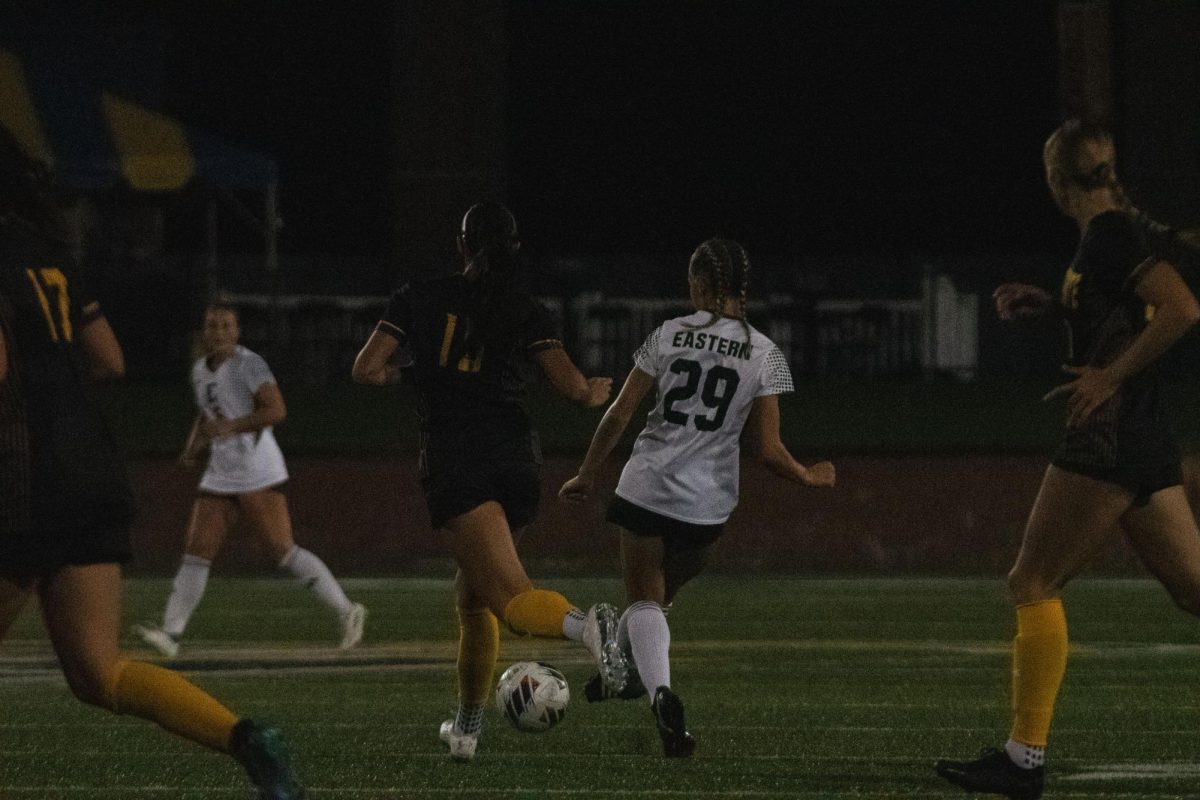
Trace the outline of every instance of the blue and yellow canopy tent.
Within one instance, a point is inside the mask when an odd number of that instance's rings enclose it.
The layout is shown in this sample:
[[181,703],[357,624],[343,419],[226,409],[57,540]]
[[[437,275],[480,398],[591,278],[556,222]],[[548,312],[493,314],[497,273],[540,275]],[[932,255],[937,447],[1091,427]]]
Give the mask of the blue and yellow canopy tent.
[[64,186],[83,192],[104,190],[124,186],[137,192],[156,193],[178,192],[198,183],[221,189],[248,189],[261,191],[264,199],[263,228],[268,271],[277,269],[276,235],[279,225],[277,213],[278,169],[275,160],[204,131],[188,128],[176,120],[102,88],[91,86],[84,76],[57,74],[53,69],[21,57],[15,50],[0,47],[0,123],[9,129],[31,155],[47,163]]

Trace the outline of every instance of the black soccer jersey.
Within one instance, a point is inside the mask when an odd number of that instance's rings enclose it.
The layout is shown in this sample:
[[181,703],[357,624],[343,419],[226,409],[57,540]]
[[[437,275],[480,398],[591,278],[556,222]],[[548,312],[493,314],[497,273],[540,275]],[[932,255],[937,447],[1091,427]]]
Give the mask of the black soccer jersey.
[[423,429],[430,437],[476,449],[477,456],[488,457],[489,442],[501,446],[514,437],[527,437],[531,430],[524,408],[524,396],[533,354],[541,350],[563,346],[556,325],[547,311],[525,291],[509,291],[492,301],[498,310],[485,320],[473,297],[473,287],[462,274],[408,285],[394,293],[378,329],[397,338],[410,349],[414,362],[413,375],[419,399]]
[[92,527],[120,527],[132,519],[133,503],[125,469],[107,425],[91,395],[79,343],[79,331],[99,312],[65,252],[8,230],[0,241],[0,290],[6,309],[5,331],[9,357],[9,375],[3,395],[7,456],[0,465],[6,472],[0,479],[10,484],[2,496],[9,505],[6,516],[26,516],[24,510],[12,507],[23,493],[28,499],[28,528],[32,534]]
[[[1148,255],[1131,216],[1111,210],[1091,219],[1063,281],[1060,300],[1068,330],[1068,362],[1077,366],[1105,367],[1114,361],[1142,331],[1151,312],[1136,293],[1137,271]],[[1178,469],[1179,456],[1162,404],[1158,364],[1152,364],[1125,382],[1114,395],[1084,421],[1066,431],[1053,458],[1056,466],[1125,485],[1139,494],[1147,487],[1161,489],[1163,470]]]
[[1103,367],[1112,362],[1137,335],[1146,323],[1147,313],[1146,304],[1136,295],[1134,271],[1148,255],[1132,218],[1120,212],[1110,211],[1098,215],[1089,222],[1076,253],[1064,277],[1060,299],[1068,328],[1068,360],[1072,365]]

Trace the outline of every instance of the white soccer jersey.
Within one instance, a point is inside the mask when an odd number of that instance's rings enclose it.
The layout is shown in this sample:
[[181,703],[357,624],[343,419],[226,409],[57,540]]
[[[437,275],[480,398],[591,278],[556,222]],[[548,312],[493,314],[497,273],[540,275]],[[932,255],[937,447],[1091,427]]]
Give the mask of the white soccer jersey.
[[725,523],[737,504],[739,485],[739,439],[754,397],[793,391],[792,377],[783,353],[765,336],[751,327],[749,343],[741,320],[722,318],[710,326],[711,314],[700,312],[667,321],[652,333],[634,355],[635,367],[656,378],[657,401],[623,471],[615,494],[629,502],[671,518],[695,524]]
[[[257,432],[240,433],[213,441],[207,467],[199,486],[201,490],[222,494],[237,494],[254,491],[281,483],[287,479],[288,475],[282,454],[269,426]],[[254,412],[254,396],[263,385],[276,382],[264,358],[239,345],[231,356],[211,371],[205,358],[195,361],[191,377],[197,406],[205,418],[239,419]]]

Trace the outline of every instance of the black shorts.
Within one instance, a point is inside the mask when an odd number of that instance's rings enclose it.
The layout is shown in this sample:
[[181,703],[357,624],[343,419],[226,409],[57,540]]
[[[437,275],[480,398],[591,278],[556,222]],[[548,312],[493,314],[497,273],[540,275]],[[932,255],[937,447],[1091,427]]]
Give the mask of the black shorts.
[[1163,489],[1182,484],[1182,471],[1180,460],[1154,465],[1118,465],[1110,467],[1099,467],[1056,459],[1052,462],[1055,467],[1063,470],[1120,486],[1134,494],[1133,506],[1140,507],[1147,505],[1152,495]]
[[1159,387],[1153,375],[1147,375],[1124,387],[1108,401],[1095,410],[1085,422],[1064,432],[1051,463],[1060,469],[1118,485],[1133,493],[1135,506],[1145,505],[1153,493],[1182,483],[1181,453],[1159,399]]
[[666,549],[673,551],[702,549],[714,543],[723,532],[724,523],[706,525],[686,522],[674,519],[634,504],[618,496],[614,496],[607,509],[606,520],[620,526],[634,535],[639,537],[662,538]]
[[514,530],[529,524],[535,518],[540,499],[541,487],[540,465],[531,461],[505,461],[477,462],[463,461],[456,464],[448,464],[430,469],[422,480],[422,484],[433,527],[440,528],[448,521],[490,501],[498,502],[505,512],[510,528]]
[[41,532],[0,546],[0,576],[22,583],[32,578],[63,566],[80,566],[103,563],[127,563],[132,557],[129,529],[125,523],[70,530]]

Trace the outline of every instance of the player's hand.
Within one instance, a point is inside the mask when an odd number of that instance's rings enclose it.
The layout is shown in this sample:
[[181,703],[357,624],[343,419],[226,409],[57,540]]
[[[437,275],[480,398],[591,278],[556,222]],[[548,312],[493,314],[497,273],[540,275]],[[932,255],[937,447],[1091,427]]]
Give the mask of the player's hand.
[[1120,386],[1119,382],[1114,380],[1107,370],[1090,367],[1079,367],[1063,366],[1064,371],[1077,377],[1074,380],[1053,389],[1044,396],[1043,400],[1047,401],[1060,396],[1067,396],[1069,410],[1068,427],[1073,427],[1082,423],[1097,409],[1111,398]]
[[1052,296],[1040,287],[1017,283],[1006,283],[997,288],[993,294],[997,314],[1000,319],[1008,321],[1042,316],[1052,307]]
[[587,378],[588,392],[588,396],[584,403],[585,407],[591,408],[605,404],[610,399],[612,388],[612,378],[608,377],[593,377]]
[[201,426],[202,433],[210,440],[214,440],[231,436],[236,433],[234,421],[225,418],[217,417],[219,418],[208,419],[203,422]]
[[587,499],[593,488],[594,482],[579,475],[567,480],[560,489],[558,494],[559,498],[571,502],[579,503]]
[[801,482],[806,486],[824,488],[831,488],[835,486],[836,478],[836,470],[834,466],[831,462],[825,461],[806,468]]

